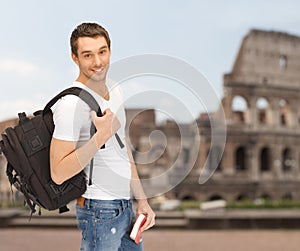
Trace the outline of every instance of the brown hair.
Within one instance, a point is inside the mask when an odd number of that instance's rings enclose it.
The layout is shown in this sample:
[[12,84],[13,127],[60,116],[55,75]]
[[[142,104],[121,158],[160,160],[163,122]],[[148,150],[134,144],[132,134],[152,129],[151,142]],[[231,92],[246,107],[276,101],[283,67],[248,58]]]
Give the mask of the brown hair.
[[79,37],[95,37],[100,36],[104,37],[108,45],[109,50],[110,48],[110,44],[111,44],[108,32],[101,26],[99,24],[95,23],[82,23],[75,28],[72,33],[70,39],[71,51],[77,58],[78,54],[77,52],[78,48],[77,42]]

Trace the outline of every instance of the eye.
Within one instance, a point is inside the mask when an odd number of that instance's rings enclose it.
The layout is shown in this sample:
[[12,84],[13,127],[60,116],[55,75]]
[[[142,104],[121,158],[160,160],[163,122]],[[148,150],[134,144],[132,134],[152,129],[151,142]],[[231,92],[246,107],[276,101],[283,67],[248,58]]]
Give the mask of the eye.
[[86,59],[91,58],[92,55],[90,54],[84,54],[84,58],[88,58]]
[[102,51],[101,49],[100,54],[103,55],[108,51],[105,49],[103,50]]

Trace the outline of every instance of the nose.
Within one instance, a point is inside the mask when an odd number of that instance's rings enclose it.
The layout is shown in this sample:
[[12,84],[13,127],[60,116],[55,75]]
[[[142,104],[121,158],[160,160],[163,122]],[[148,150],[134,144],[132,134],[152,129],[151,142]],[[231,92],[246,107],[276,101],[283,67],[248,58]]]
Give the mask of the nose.
[[100,56],[96,55],[94,58],[94,62],[95,66],[102,66],[102,61]]

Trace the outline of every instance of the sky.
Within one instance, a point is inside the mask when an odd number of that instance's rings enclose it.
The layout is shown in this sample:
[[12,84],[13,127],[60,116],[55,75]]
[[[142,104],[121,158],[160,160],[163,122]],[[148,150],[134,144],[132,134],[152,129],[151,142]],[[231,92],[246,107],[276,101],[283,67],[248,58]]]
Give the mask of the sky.
[[[196,0],[113,0],[109,1],[95,0],[63,0],[44,1],[40,0],[29,0],[23,1],[11,0],[2,3],[0,21],[0,77],[0,121],[14,117],[21,111],[29,113],[42,108],[57,92],[70,85],[76,78],[78,73],[76,65],[71,61],[69,42],[70,33],[81,22],[96,22],[102,25],[109,31],[112,42],[112,53],[111,62],[112,66],[123,60],[140,55],[145,55],[143,62],[147,61],[147,55],[161,55],[161,59],[156,60],[158,65],[169,57],[196,70],[206,79],[209,86],[204,84],[201,90],[192,91],[198,87],[182,88],[183,84],[167,74],[158,74],[133,76],[122,84],[125,95],[125,107],[154,108],[160,111],[160,116],[174,118],[182,122],[188,122],[204,111],[213,111],[217,109],[219,101],[223,94],[223,74],[230,72],[243,37],[253,28],[267,30],[281,31],[300,36],[300,1],[292,0],[281,1],[277,0],[246,0],[212,0],[208,1]],[[207,89],[213,90],[216,95],[212,95]],[[170,65],[175,75],[177,69]],[[134,88],[134,97],[130,96]],[[205,99],[208,94],[211,98]]]

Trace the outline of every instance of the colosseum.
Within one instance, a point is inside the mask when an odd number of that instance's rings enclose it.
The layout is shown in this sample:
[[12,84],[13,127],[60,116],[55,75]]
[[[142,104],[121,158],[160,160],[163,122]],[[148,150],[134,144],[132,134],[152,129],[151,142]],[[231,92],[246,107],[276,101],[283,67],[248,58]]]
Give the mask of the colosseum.
[[[199,185],[187,180],[175,189],[176,196],[182,199],[186,197],[202,200],[211,200],[219,197],[229,201],[245,199],[267,198],[272,200],[285,199],[300,200],[300,105],[300,38],[286,33],[270,31],[252,30],[244,37],[230,73],[224,75],[224,95],[221,103],[225,113],[227,128],[227,138],[223,155],[217,146],[213,149],[216,155],[222,154],[222,158],[212,178],[205,185]],[[214,164],[213,160],[205,160],[210,147],[209,128],[205,120],[199,119],[198,124],[200,132],[207,131],[201,134],[202,142],[200,146],[199,159],[196,168],[200,168],[207,164]]]
[[[127,109],[127,118],[131,122],[127,130],[131,140],[133,151],[141,177],[145,180],[152,177],[158,177],[176,163],[175,169],[187,174],[183,181],[165,193],[166,197],[181,199],[206,200],[223,199],[227,201],[233,201],[245,199],[253,200],[259,198],[267,198],[273,200],[285,199],[300,200],[300,65],[300,37],[281,32],[257,30],[251,30],[243,39],[234,63],[231,72],[224,75],[224,90],[222,102],[220,109],[212,114],[201,114],[195,123],[200,134],[199,141],[200,145],[195,148],[195,131],[194,124],[179,125],[171,121],[159,126],[155,123],[155,111],[150,109]],[[217,122],[221,110],[224,111],[227,126],[225,147],[211,144],[211,124]],[[10,187],[6,185],[5,168],[5,157],[0,155],[0,198],[5,199],[10,196]],[[143,184],[151,190],[158,186],[167,187],[174,182],[174,172],[168,172],[168,176]],[[208,170],[215,170],[213,175],[203,184],[199,184],[199,175],[204,168]],[[149,135],[154,131],[162,131],[169,143],[164,148],[161,136],[152,138],[150,144]],[[13,120],[0,123],[0,132],[9,124],[17,123]],[[197,157],[194,161],[192,157],[196,152]],[[182,151],[177,150],[180,146]]]

